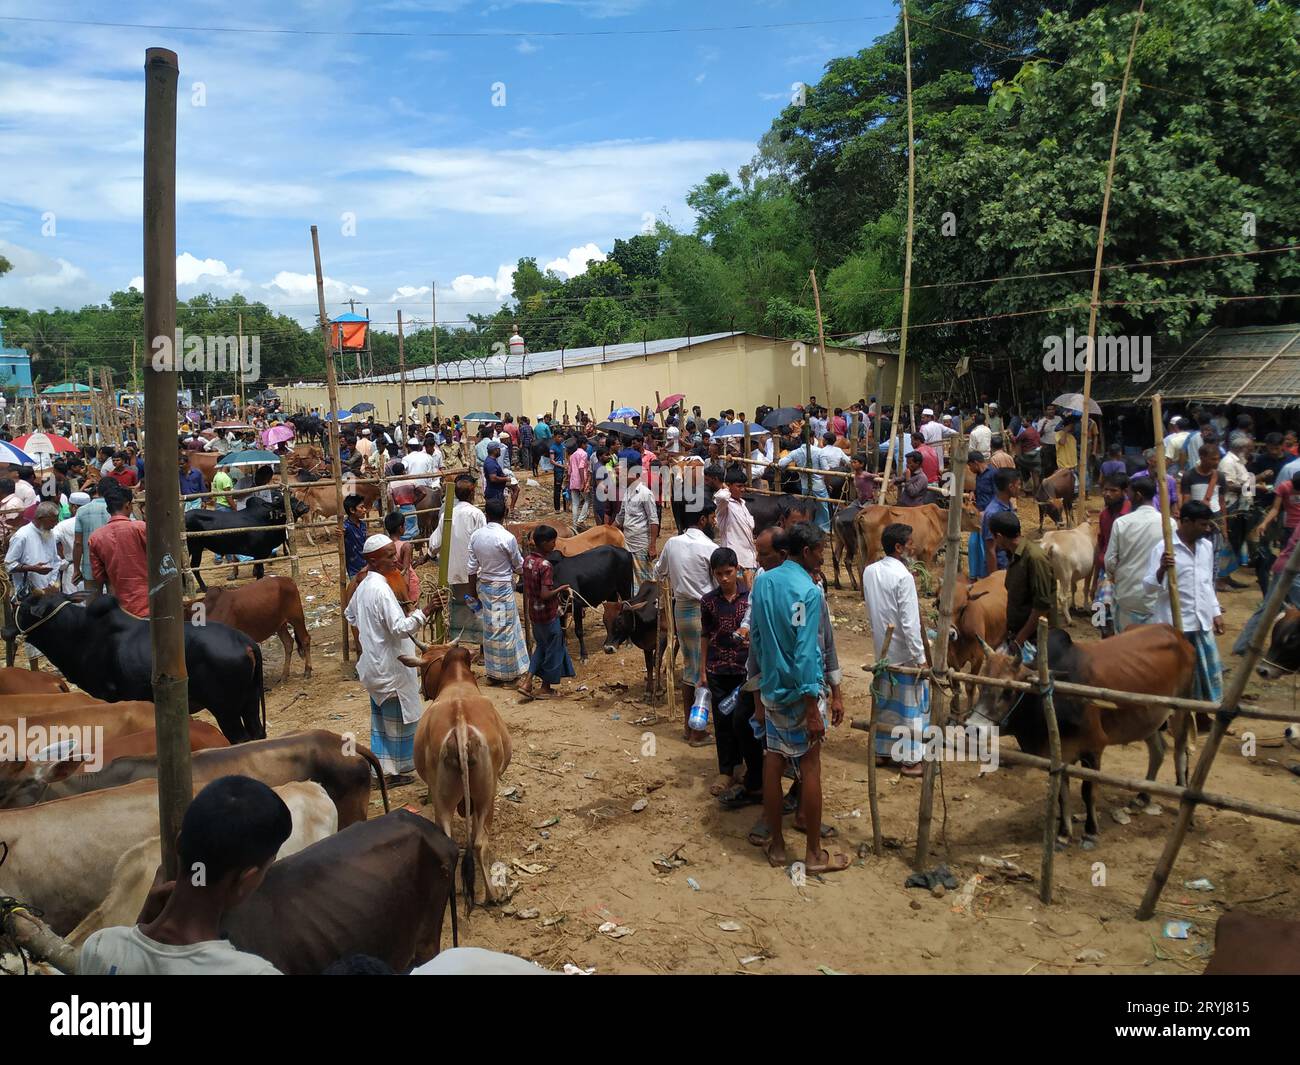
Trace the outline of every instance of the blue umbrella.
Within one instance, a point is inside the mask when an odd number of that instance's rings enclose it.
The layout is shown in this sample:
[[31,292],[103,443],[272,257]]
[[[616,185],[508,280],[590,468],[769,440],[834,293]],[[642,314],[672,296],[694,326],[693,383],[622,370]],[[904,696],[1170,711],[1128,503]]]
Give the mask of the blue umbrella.
[[[350,411],[344,411],[339,413],[338,418],[339,421],[348,421],[352,416]],[[324,417],[326,421],[334,420],[334,412],[327,412]]]
[[368,402],[362,402],[354,405],[349,411],[354,414],[359,414],[375,410],[375,404]]
[[236,451],[227,455],[218,461],[217,466],[239,466],[278,465],[280,460],[278,456],[269,451],[258,449]]
[[612,411],[609,416],[611,420],[624,418],[639,417],[642,412],[625,406]]
[[480,422],[495,423],[501,420],[494,414],[486,412],[475,412],[466,416],[464,421],[469,422]]
[[[713,435],[715,439],[723,437],[744,436],[744,427],[739,423],[731,423],[717,430]],[[768,434],[769,430],[755,423],[750,423],[749,428],[750,435]]]
[[0,440],[0,462],[16,465],[36,466],[38,462],[22,450],[7,441]]

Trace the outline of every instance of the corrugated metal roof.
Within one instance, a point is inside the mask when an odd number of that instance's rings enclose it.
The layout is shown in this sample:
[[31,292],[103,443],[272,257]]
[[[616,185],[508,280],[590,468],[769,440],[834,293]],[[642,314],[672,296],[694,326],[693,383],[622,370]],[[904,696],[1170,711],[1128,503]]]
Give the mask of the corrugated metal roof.
[[[560,369],[562,363],[565,368],[618,361],[684,349],[688,347],[742,335],[745,331],[728,331],[697,336],[633,342],[528,353],[523,356],[496,355],[439,364],[437,380],[496,380],[517,379],[541,372]],[[434,367],[426,366],[406,370],[407,383],[435,380]],[[390,373],[351,380],[348,384],[399,382],[400,374]]]
[[1163,400],[1196,401],[1277,409],[1300,406],[1300,322],[1278,325],[1209,330],[1178,354],[1158,356],[1150,381],[1134,383],[1128,375],[1110,374],[1094,379],[1092,395],[1098,402],[1136,403],[1159,393]]

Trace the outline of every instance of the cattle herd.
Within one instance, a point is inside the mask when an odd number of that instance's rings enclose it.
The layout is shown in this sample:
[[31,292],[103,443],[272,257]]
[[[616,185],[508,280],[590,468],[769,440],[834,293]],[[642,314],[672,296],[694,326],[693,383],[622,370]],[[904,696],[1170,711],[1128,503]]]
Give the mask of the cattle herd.
[[[491,699],[479,690],[473,649],[455,642],[424,645],[401,661],[418,672],[426,706],[413,741],[416,773],[428,788],[428,817],[406,809],[392,810],[379,760],[351,735],[317,728],[269,738],[261,643],[276,636],[283,649],[282,685],[290,679],[294,650],[310,678],[312,638],[298,585],[287,576],[264,576],[260,564],[250,583],[208,589],[197,572],[204,551],[266,558],[285,545],[285,497],[270,502],[253,497],[244,511],[188,511],[186,530],[229,534],[190,540],[190,558],[203,596],[186,604],[185,651],[191,714],[206,709],[217,725],[192,717],[189,723],[194,789],[231,774],[251,777],[273,788],[291,812],[293,831],[257,892],[226,915],[223,934],[237,947],[265,958],[285,973],[318,973],[339,958],[365,953],[403,971],[437,954],[450,908],[452,944],[460,940],[457,906],[499,902],[502,894],[491,845],[498,785],[513,756],[510,730]],[[76,947],[101,928],[133,923],[148,895],[161,853],[149,626],[106,596],[83,603],[51,590],[22,599],[16,611],[16,628],[58,673],[0,669],[0,724],[47,740],[38,757],[0,761],[0,894],[36,903],[50,928]],[[644,582],[634,596],[633,558],[618,527],[600,525],[558,538],[552,558],[555,584],[572,588],[566,607],[581,658],[585,661],[584,609],[600,610],[607,655],[625,644],[643,653],[647,700],[665,693],[664,669],[672,670],[658,582]],[[1047,649],[1058,678],[1148,695],[1185,696],[1193,664],[1190,646],[1169,626],[1147,625],[1099,642],[1074,642],[1066,630],[1053,630]],[[1148,779],[1154,780],[1165,756],[1166,708],[1062,698],[1056,704],[1063,761],[1100,771],[1105,748],[1141,741],[1148,749]],[[944,543],[949,511],[944,500],[911,507],[842,507],[832,514],[833,584],[838,590],[842,563],[855,590],[863,567],[882,557],[882,532],[896,521],[910,525],[915,561],[932,568]],[[998,652],[1008,636],[1005,570],[954,589],[948,664],[1005,681],[1031,677],[1020,657]],[[1049,739],[1038,693],[972,686],[963,689],[967,722],[998,726],[1028,754],[1047,756]],[[1065,617],[1088,582],[1096,549],[1097,527],[1087,521],[1042,535]],[[755,534],[811,516],[802,496],[790,493],[746,496]],[[1261,674],[1278,675],[1300,667],[1300,610],[1280,618]],[[330,513],[335,492],[311,489],[311,472],[303,471],[289,496],[292,518]],[[1168,722],[1178,783],[1187,781],[1190,715],[1177,713]],[[1041,515],[1060,521],[1073,505],[1073,488],[1048,482],[1037,500]],[[1082,784],[1086,839],[1100,831],[1095,786]],[[1068,782],[1060,790],[1059,835],[1073,836]],[[537,521],[506,524],[526,551]],[[980,517],[969,501],[962,503],[961,529],[977,530]],[[320,434],[320,426],[297,425],[304,438]],[[310,913],[293,903],[310,891]],[[93,733],[95,762],[84,747]],[[437,511],[421,520],[432,530]]]

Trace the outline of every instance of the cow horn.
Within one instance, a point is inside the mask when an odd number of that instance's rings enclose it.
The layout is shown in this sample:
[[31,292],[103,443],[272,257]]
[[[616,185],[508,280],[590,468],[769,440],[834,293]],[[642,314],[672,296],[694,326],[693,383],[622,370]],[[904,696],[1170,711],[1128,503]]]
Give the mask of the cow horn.
[[996,653],[993,647],[988,644],[981,636],[977,636],[977,639],[982,649],[986,656],[990,656]]
[[456,636],[451,639],[449,646],[454,647],[458,646],[460,638],[460,636]]
[[414,636],[413,635],[409,637],[421,653],[426,653],[429,649],[429,645],[424,643]]

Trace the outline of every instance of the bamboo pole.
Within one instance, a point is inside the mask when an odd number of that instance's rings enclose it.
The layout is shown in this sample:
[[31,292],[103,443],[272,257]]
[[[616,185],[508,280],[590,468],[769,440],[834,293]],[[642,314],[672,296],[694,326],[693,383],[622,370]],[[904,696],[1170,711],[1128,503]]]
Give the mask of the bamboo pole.
[[285,552],[291,562],[291,573],[295,583],[300,577],[299,561],[294,546],[293,534],[294,530],[293,499],[290,492],[287,459],[283,454],[280,461],[280,476],[282,500],[285,512],[284,530],[285,534]]
[[1045,904],[1051,904],[1054,873],[1055,845],[1062,788],[1068,788],[1068,782],[1062,776],[1061,746],[1058,720],[1055,711],[1048,652],[1048,619],[1039,617],[1036,636],[1037,646],[1038,684],[1046,726],[1050,757],[1043,839],[1043,850],[1040,879],[1040,900]]
[[452,607],[449,584],[449,561],[452,538],[452,514],[454,506],[454,495],[455,473],[450,476],[443,475],[444,500],[441,521],[441,535],[438,570],[439,576],[439,586],[449,590],[447,610],[438,614],[435,624],[435,633],[438,643],[443,641],[450,626],[450,615]]
[[[333,346],[330,341],[329,321],[327,316],[317,227],[312,224],[311,229],[320,321],[325,354],[328,395],[330,407],[328,424],[332,471],[336,496],[340,603],[345,596],[347,583],[346,549],[344,541],[344,514],[342,487],[342,471],[340,458],[337,386]],[[346,666],[349,660],[349,627],[340,610],[342,660],[344,664],[344,674],[348,673]]]
[[1110,147],[1096,247],[1089,314],[1087,361],[1085,369],[1081,433],[1078,455],[1078,497],[1081,501],[1083,519],[1087,520],[1087,463],[1092,377],[1096,359],[1096,335],[1103,256],[1122,119],[1136,43],[1144,12],[1145,0],[1139,0],[1118,100]]
[[[959,577],[962,490],[966,469],[965,459],[967,444],[965,436],[960,435],[955,438],[953,458],[953,494],[949,501],[947,520],[945,555],[937,630],[931,653],[931,660],[936,671],[946,670],[949,641],[949,629],[952,623],[953,601]],[[923,870],[928,861],[933,808],[934,776],[940,761],[928,757],[924,762],[921,788],[914,869]],[[932,721],[941,730],[948,722],[948,695],[944,688],[937,686],[932,692],[933,708]]]
[[[878,770],[876,762],[876,738],[878,726],[878,702],[873,681],[870,702],[870,716],[868,726],[868,779],[869,803],[873,841],[873,852],[877,858],[883,856],[883,839],[878,796]],[[886,629],[881,652],[881,660],[887,660],[894,633],[894,627],[891,623]]]
[[[158,759],[158,795],[162,861],[168,880],[176,878],[178,858],[174,844],[193,793],[190,754],[188,680],[184,634],[183,587],[177,559],[182,557],[179,488],[172,452],[162,446],[149,447],[146,457],[146,477],[153,490],[149,492],[146,527],[153,690]],[[179,72],[176,52],[150,47],[145,56],[144,187],[144,320],[147,334],[155,343],[174,341],[176,306],[175,212],[176,104]],[[154,359],[147,360],[145,371],[145,417],[151,439],[160,443],[176,430],[176,366],[180,353],[174,351],[170,367],[159,370]],[[169,478],[174,489],[162,491]]]
[[[1233,671],[1218,712],[1214,717],[1211,731],[1188,784],[1189,794],[1181,798],[1178,818],[1161,854],[1137,913],[1139,920],[1150,917],[1177,858],[1194,813],[1198,794],[1204,785],[1229,724],[1234,720],[1242,694],[1263,652],[1264,639],[1270,626],[1258,625],[1250,641],[1246,655]],[[1262,617],[1274,617],[1282,606],[1283,600],[1300,570],[1300,548],[1292,553],[1279,579],[1271,584]]]
[[913,253],[915,206],[915,147],[909,16],[907,0],[902,1],[902,19],[904,35],[908,130],[908,206],[898,365],[890,436],[881,488],[880,503],[885,504],[893,465],[894,443],[898,434],[898,424],[901,411],[903,384],[905,375],[910,307],[910,293]]
[[822,313],[820,306],[819,290],[816,276],[815,269],[810,269],[810,276],[814,297],[818,329],[819,346],[824,392],[824,398],[823,405],[828,412],[833,412],[829,385],[828,356],[825,343]]
[[408,409],[406,387],[406,374],[404,352],[404,337],[402,312],[399,307],[397,314],[398,348],[400,392],[400,412],[401,438],[400,444],[404,454],[411,436],[407,429]]
[[[1165,553],[1173,557],[1174,551],[1172,524],[1172,496],[1168,489],[1164,445],[1161,395],[1157,392],[1152,398],[1152,404],[1158,481],[1156,498],[1157,504],[1165,496],[1164,505],[1160,506]],[[1177,632],[1182,633],[1180,600],[1178,592],[1176,565],[1167,571],[1166,578],[1169,593],[1172,623]]]

